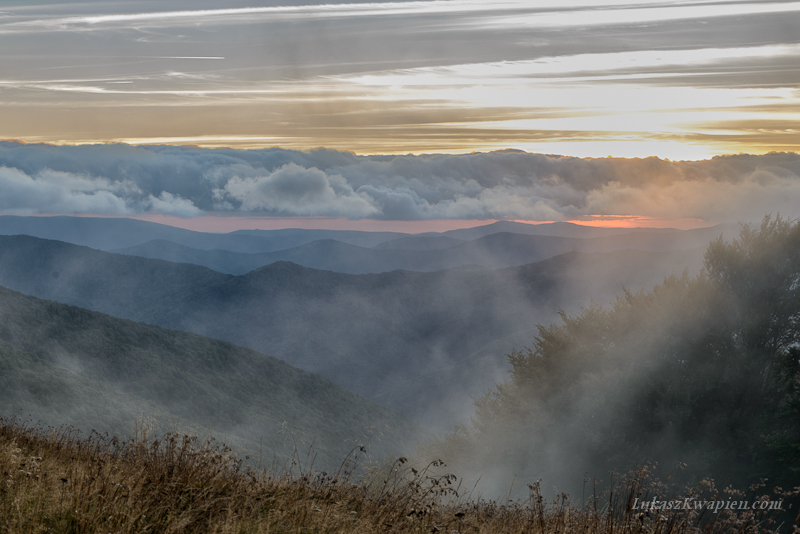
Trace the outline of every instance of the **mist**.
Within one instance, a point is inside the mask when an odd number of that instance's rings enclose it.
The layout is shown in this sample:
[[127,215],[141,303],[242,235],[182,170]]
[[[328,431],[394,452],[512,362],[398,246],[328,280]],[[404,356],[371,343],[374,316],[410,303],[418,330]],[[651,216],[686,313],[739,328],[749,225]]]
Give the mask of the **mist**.
[[285,262],[273,263],[241,276],[226,275],[202,267],[107,253],[63,243],[22,236],[0,237],[0,284],[18,291],[126,318],[199,334],[253,348],[311,372],[319,373],[354,393],[407,415],[433,430],[443,432],[468,419],[473,399],[492,387],[508,370],[505,353],[531,343],[537,324],[555,321],[559,309],[574,311],[592,301],[607,302],[626,288],[634,290],[652,285],[666,276],[689,268],[698,271],[702,256],[702,248],[672,251],[620,250],[608,253],[568,253],[534,264],[496,270],[470,267],[434,272],[394,271],[368,275],[353,275],[311,269]]
[[676,485],[696,486],[705,478],[713,478],[718,486],[747,487],[763,478],[770,487],[796,484],[797,471],[785,464],[792,456],[789,444],[798,438],[795,391],[800,375],[798,347],[799,223],[769,217],[759,226],[744,228],[739,238],[713,241],[705,253],[704,267],[698,275],[671,276],[651,289],[624,292],[606,306],[596,302],[573,313],[562,312],[559,320],[541,325],[528,348],[519,348],[508,355],[512,368],[506,379],[475,402],[476,412],[470,422],[455,429],[424,451],[430,457],[443,457],[450,468],[478,484],[487,497],[509,493],[514,479],[518,484],[516,495],[526,495],[526,485],[540,480],[547,491],[568,492],[573,498],[586,499],[597,485],[604,488],[622,473],[649,464],[653,474]]
[[[443,253],[489,239],[494,245],[469,261],[493,263],[509,252],[551,254],[543,260],[495,269],[470,263],[430,272],[394,269],[370,274],[349,274],[278,261],[235,276],[201,266],[110,252],[28,235],[0,235],[0,286],[54,302],[27,317],[5,303],[6,329],[0,329],[0,354],[8,368],[4,413],[25,411],[45,422],[63,422],[119,433],[142,412],[158,424],[214,434],[246,454],[258,449],[275,461],[303,450],[319,469],[330,468],[353,447],[368,443],[370,462],[390,461],[395,454],[423,463],[436,458],[482,496],[525,496],[527,485],[541,480],[546,490],[585,496],[584,478],[608,482],[612,474],[652,463],[653,474],[678,484],[695,484],[705,477],[743,488],[762,473],[780,484],[790,484],[793,473],[782,468],[790,459],[795,429],[791,392],[797,380],[797,223],[777,217],[757,227],[740,226],[741,235],[724,226],[690,231],[601,229],[559,224],[547,226],[500,224],[427,236],[371,235],[341,232],[336,237],[361,242],[363,250]],[[274,239],[311,239],[314,231],[236,233],[229,236],[163,229],[151,223],[115,219],[120,238],[145,240],[162,231],[200,247],[229,239],[232,247],[267,246]],[[104,219],[34,218],[2,218],[9,229],[23,222],[43,235],[103,237]],[[587,249],[566,251],[524,239],[541,237],[556,243],[583,243]],[[138,340],[143,331],[159,340],[154,349]],[[34,326],[42,320],[63,324],[57,328]],[[91,398],[114,397],[98,409]],[[141,323],[111,323],[111,315]]]
[[[690,465],[684,479],[711,472],[744,484],[747,472],[722,473],[704,436],[689,439],[671,410],[648,422],[642,411],[674,397],[681,382],[652,385],[668,361],[691,361],[678,355],[710,320],[707,246],[717,238],[732,239],[742,226],[729,224],[684,231],[669,229],[602,229],[563,224],[536,226],[504,222],[477,228],[421,235],[314,230],[258,231],[206,234],[124,219],[3,217],[0,233],[29,235],[0,236],[0,284],[15,291],[124,318],[233,343],[282,360],[414,422],[428,438],[397,453],[442,456],[458,475],[481,482],[488,495],[505,492],[510,480],[539,480],[575,495],[585,476],[657,461],[664,477],[680,462]],[[190,217],[222,212],[247,216],[333,216],[369,220],[423,220],[427,218],[569,218],[598,213],[630,213],[729,221],[733,212],[742,225],[765,206],[792,204],[799,163],[796,154],[740,155],[695,162],[568,158],[509,151],[458,156],[362,156],[327,150],[304,152],[277,149],[244,151],[167,147],[92,146],[64,147],[4,143],[0,155],[7,204],[13,213],[75,212],[93,214],[160,213]],[[537,362],[547,337],[583,340],[571,330],[607,321],[617,337],[596,342],[597,358],[565,352],[538,378],[520,378],[524,361]],[[253,444],[260,432],[279,432],[277,421],[266,427],[247,413],[238,413],[222,433]],[[186,405],[161,404],[161,420],[179,412],[187,425],[217,420]],[[75,357],[50,353],[50,359],[76,377],[85,375]],[[681,294],[686,309],[660,309],[656,295]],[[314,444],[313,431],[302,431],[296,443]],[[79,407],[69,422],[88,417]],[[650,305],[659,319],[647,319]]]
[[[772,505],[800,506],[800,1],[522,0],[324,0],[154,0],[128,1],[0,0],[0,474],[0,525],[10,531],[373,532],[665,534],[799,534],[800,515]],[[721,503],[741,496],[770,509],[634,510],[634,498],[685,496]]]

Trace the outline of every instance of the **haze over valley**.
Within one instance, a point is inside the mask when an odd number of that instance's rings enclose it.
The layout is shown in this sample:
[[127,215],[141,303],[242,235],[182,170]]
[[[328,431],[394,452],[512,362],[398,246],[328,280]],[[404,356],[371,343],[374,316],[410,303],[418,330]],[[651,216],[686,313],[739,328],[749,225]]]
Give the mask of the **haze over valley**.
[[[205,176],[175,189],[160,166],[221,174],[263,167],[275,176],[240,199],[239,211],[258,193],[286,201],[274,214],[297,209],[307,199],[345,207],[379,197],[338,186],[329,191],[308,180],[284,158],[334,161],[316,177],[356,176],[359,167],[417,165],[404,182],[424,191],[414,174],[435,168],[453,175],[449,185],[454,203],[466,202],[457,187],[471,187],[468,176],[454,174],[465,161],[494,173],[514,172],[517,181],[553,194],[546,202],[567,212],[588,204],[619,182],[643,188],[638,172],[648,168],[684,194],[695,191],[699,183],[739,184],[727,202],[769,203],[777,194],[791,200],[799,160],[792,154],[719,158],[709,162],[605,161],[547,158],[515,152],[449,157],[356,158],[331,152],[179,150],[176,156],[125,147],[30,147],[11,143],[0,154],[19,168],[15,197],[35,211],[40,187],[59,202],[123,204],[132,216],[0,215],[0,286],[30,296],[178,332],[186,332],[233,344],[224,349],[250,358],[278,358],[321,386],[289,386],[266,370],[260,383],[271,400],[250,399],[246,405],[233,393],[258,376],[235,375],[215,394],[199,385],[220,373],[203,365],[184,379],[188,393],[179,405],[152,378],[129,385],[98,364],[78,365],[62,377],[63,358],[80,363],[85,346],[65,348],[59,339],[44,348],[25,344],[40,341],[33,321],[24,336],[4,339],[11,358],[25,361],[14,393],[6,399],[8,410],[56,424],[60,417],[79,426],[117,433],[138,413],[222,436],[251,450],[266,443],[272,457],[291,454],[285,435],[289,431],[295,453],[299,443],[319,446],[317,466],[331,468],[350,445],[376,434],[375,456],[435,454],[456,459],[464,474],[481,479],[480,466],[489,460],[459,442],[465,423],[479,423],[487,401],[500,394],[517,367],[516,352],[541,342],[542,328],[564,322],[598,306],[616,306],[672,277],[706,277],[709,271],[709,246],[736,238],[752,221],[728,218],[688,228],[630,226],[634,219],[608,218],[599,225],[566,221],[529,223],[502,219],[440,231],[303,228],[256,229],[210,232],[160,223],[136,212],[159,205],[158,197],[186,210],[187,222],[227,217],[198,207],[223,195]],[[108,397],[115,387],[122,396],[98,413],[74,404],[55,404],[45,385],[30,385],[31,368],[52,367],[53,387],[87,403],[92,396]],[[502,481],[519,469],[531,477],[542,464],[510,451],[515,460],[484,480],[488,491],[502,491]],[[306,404],[344,393],[355,396],[341,405],[341,418],[315,415],[323,407]],[[498,179],[474,199],[481,202],[509,186]],[[156,357],[166,363],[192,357],[183,349]],[[452,205],[439,189],[424,209]],[[581,452],[586,469],[613,468]],[[563,178],[540,178],[536,171],[567,172]],[[221,399],[210,412],[198,398]],[[153,350],[125,344],[113,352]],[[556,431],[556,448],[572,439]],[[110,177],[100,180],[76,173],[88,171]],[[68,322],[62,329],[80,331],[86,327]],[[131,359],[131,376],[145,374]],[[84,189],[63,189],[70,179]],[[555,481],[561,471],[557,468],[545,472]],[[225,162],[211,168],[207,162],[219,157]],[[152,189],[158,181],[174,192]],[[178,365],[164,373],[183,376]],[[392,195],[411,194],[402,185]],[[606,172],[605,183],[592,173]],[[185,340],[158,345],[187,345]],[[392,204],[382,203],[385,217]],[[241,183],[229,175],[226,184]]]
[[800,489],[800,2],[779,0],[496,0],[357,0],[316,3],[305,0],[0,1],[0,532],[348,533],[553,534],[799,534]]
[[[722,232],[721,228],[687,231],[630,232],[612,229],[614,235],[592,238],[525,235],[491,230],[531,229],[530,225],[492,225],[471,231],[475,243],[494,238],[495,255],[485,248],[479,258],[500,263],[505,255],[512,258],[536,257],[548,259],[522,266],[490,269],[454,256],[454,269],[431,272],[399,270],[367,275],[353,275],[309,268],[281,260],[239,276],[227,275],[203,267],[99,251],[81,246],[20,235],[0,237],[0,284],[25,293],[168,328],[190,331],[254,348],[312,372],[320,373],[342,386],[443,432],[466,418],[471,410],[471,399],[501,380],[508,367],[505,354],[530,342],[537,324],[555,321],[558,308],[574,311],[592,301],[607,302],[625,289],[635,290],[652,285],[668,275],[699,271],[704,249],[699,245]],[[63,231],[72,223],[105,227],[107,219],[5,218],[0,223],[37,224],[40,235]],[[609,231],[575,226],[542,226],[541,232],[603,234]],[[114,223],[165,231],[171,230],[136,221],[109,220]],[[270,240],[269,231],[247,236],[255,245]],[[219,240],[221,236],[184,232],[189,238]],[[577,246],[614,252],[567,252]],[[398,239],[396,235],[385,235],[382,245]],[[331,259],[323,250],[316,261]],[[297,232],[301,239],[316,232]],[[394,249],[402,253],[421,251]]]

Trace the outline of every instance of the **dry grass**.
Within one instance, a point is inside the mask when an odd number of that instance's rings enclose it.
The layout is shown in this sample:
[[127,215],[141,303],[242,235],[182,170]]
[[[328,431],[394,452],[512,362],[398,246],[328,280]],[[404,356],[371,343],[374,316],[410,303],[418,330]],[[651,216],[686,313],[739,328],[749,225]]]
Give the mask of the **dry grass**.
[[[19,533],[238,532],[247,533],[490,533],[606,533],[762,533],[778,527],[771,518],[747,512],[684,512],[643,514],[631,509],[635,497],[644,500],[667,494],[667,487],[649,480],[646,467],[615,482],[606,495],[580,508],[565,496],[546,502],[537,485],[529,486],[530,496],[526,501],[489,501],[472,498],[458,486],[455,477],[442,473],[438,461],[419,469],[404,458],[366,475],[353,475],[361,450],[356,449],[335,474],[297,472],[279,475],[248,467],[225,447],[186,435],[168,434],[158,441],[144,435],[127,442],[94,434],[84,439],[71,429],[47,430],[32,428],[14,420],[0,419],[0,533]],[[714,493],[713,485],[707,482],[701,490]]]

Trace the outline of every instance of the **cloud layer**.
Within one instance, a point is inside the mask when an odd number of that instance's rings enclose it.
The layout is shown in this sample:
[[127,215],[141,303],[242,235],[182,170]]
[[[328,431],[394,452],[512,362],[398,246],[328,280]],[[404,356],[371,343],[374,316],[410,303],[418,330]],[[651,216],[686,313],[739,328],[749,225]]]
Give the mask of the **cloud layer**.
[[776,211],[790,217],[800,216],[800,156],[792,153],[726,156],[695,162],[675,162],[658,159],[583,159],[508,151],[455,155],[357,156],[351,153],[322,149],[308,152],[274,149],[248,151],[166,146],[135,147],[126,145],[60,146],[0,142],[0,210],[6,213],[48,213],[114,215],[149,213],[188,217],[214,213],[292,217],[322,216],[403,221],[445,219],[482,219],[569,220],[591,215],[625,215],[674,219],[697,218],[712,222],[752,221]]

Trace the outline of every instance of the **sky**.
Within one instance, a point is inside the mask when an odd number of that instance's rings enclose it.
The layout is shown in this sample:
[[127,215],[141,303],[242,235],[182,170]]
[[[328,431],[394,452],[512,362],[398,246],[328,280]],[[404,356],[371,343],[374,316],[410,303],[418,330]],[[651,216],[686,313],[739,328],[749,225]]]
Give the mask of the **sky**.
[[312,4],[294,1],[235,0],[224,2],[165,0],[55,2],[0,0],[0,137],[59,143],[107,142],[193,144],[201,146],[280,147],[303,150],[324,147],[371,154],[489,151],[506,148],[583,157],[646,157],[697,159],[728,153],[796,150],[800,144],[800,2],[601,0],[446,0]]
[[[363,220],[388,228],[388,221],[470,225],[479,220],[579,220],[603,224],[706,225],[737,217],[738,194],[753,194],[751,206],[772,212],[793,201],[797,167],[791,164],[771,173],[776,182],[753,179],[759,164],[727,179],[719,194],[723,207],[691,207],[709,196],[719,177],[696,177],[656,188],[626,191],[628,177],[608,176],[601,190],[584,190],[568,176],[543,176],[539,166],[497,178],[523,157],[511,150],[576,158],[572,167],[600,168],[593,158],[613,157],[629,173],[621,158],[659,157],[662,162],[704,160],[723,154],[797,152],[800,145],[800,1],[443,0],[312,4],[297,0],[212,2],[203,0],[78,1],[0,0],[0,139],[60,145],[120,143],[156,147],[167,145],[263,150],[279,146],[287,155],[283,164],[221,170],[198,163],[206,192],[197,197],[173,184],[154,190],[138,182],[137,191],[116,189],[120,175],[102,175],[91,161],[82,169],[0,161],[0,209],[4,213],[63,213],[172,218],[186,222],[212,216],[232,227],[249,216],[269,225],[281,218],[344,225]],[[320,146],[345,158],[397,155],[393,178],[377,172],[370,180],[318,159]],[[464,155],[447,161],[454,167],[490,162],[492,177],[476,182],[470,172],[434,175],[428,154]],[[59,185],[64,200],[23,201],[24,180],[30,180],[28,194]],[[281,182],[297,188],[321,186],[324,193],[287,200]],[[475,153],[507,155],[509,163],[487,157],[469,159]],[[377,160],[344,165],[350,169],[380,166]],[[49,171],[73,174],[78,181],[50,176]],[[167,156],[157,150],[137,153],[148,158]],[[117,162],[121,165],[133,162],[131,152]],[[195,152],[202,159],[215,152]],[[45,152],[27,151],[33,159]]]

